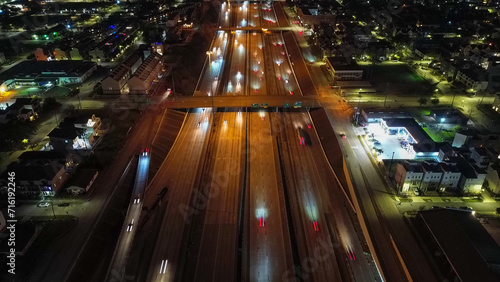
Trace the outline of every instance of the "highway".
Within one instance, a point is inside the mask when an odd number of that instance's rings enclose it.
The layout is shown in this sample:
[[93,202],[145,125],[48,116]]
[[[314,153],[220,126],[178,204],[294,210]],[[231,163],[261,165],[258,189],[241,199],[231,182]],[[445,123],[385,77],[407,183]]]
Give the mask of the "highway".
[[[274,129],[279,136],[280,148],[284,165],[284,170],[291,209],[290,213],[293,220],[295,235],[302,268],[312,270],[303,272],[304,279],[308,281],[343,281],[349,277],[341,275],[341,270],[345,269],[343,265],[344,260],[335,253],[334,246],[340,245],[335,232],[335,224],[332,220],[331,208],[327,191],[328,186],[334,185],[331,174],[325,170],[327,167],[319,165],[323,157],[320,153],[320,144],[313,135],[313,130],[306,125],[310,123],[307,113],[296,113],[276,114],[271,115]],[[307,265],[307,258],[314,258],[318,248],[323,255],[315,260],[314,272],[311,266]],[[301,143],[298,131],[304,130],[305,140]]]
[[237,250],[238,223],[244,163],[244,154],[242,154],[246,134],[245,129],[245,119],[243,115],[235,112],[221,113],[217,116],[218,125],[212,133],[208,146],[207,153],[203,162],[203,172],[200,183],[197,188],[206,198],[199,195],[193,195],[199,202],[203,201],[203,205],[199,207],[199,213],[195,214],[190,225],[189,242],[189,251],[183,277],[183,281],[236,281],[238,248]]
[[249,261],[247,281],[279,281],[283,273],[293,268],[292,252],[290,242],[282,180],[275,137],[271,133],[271,125],[268,113],[263,117],[257,113],[250,113],[248,124],[249,142],[247,155],[248,159],[248,186],[248,214],[246,218],[249,240],[248,253]]
[[157,199],[157,195],[165,188],[168,190],[164,196],[161,206],[152,211],[162,215],[161,226],[158,236],[159,240],[155,242],[154,251],[149,266],[147,281],[173,281],[179,267],[178,258],[181,253],[187,250],[181,250],[181,246],[185,229],[190,223],[190,218],[196,207],[192,201],[192,195],[195,184],[196,176],[202,168],[204,151],[207,145],[210,129],[209,114],[200,109],[189,114],[170,152],[158,172],[151,181],[144,199],[144,205],[151,210]]
[[[149,153],[146,151],[139,154],[138,166],[129,206],[125,217],[120,235],[116,244],[114,253],[108,269],[108,273],[105,281],[109,281],[110,276],[113,270],[118,270],[126,268],[128,256],[137,230],[137,225],[141,213],[142,207],[143,194],[147,184],[148,174],[150,159]],[[122,280],[126,272],[121,272]]]
[[[264,112],[239,113],[235,111],[215,113],[216,127],[212,127],[210,107],[212,102],[219,108],[248,107],[254,103],[282,106],[287,103],[303,102],[304,106],[320,106],[310,77],[292,33],[286,31],[284,39],[280,33],[259,33],[237,31],[231,32],[218,31],[212,45],[211,61],[201,74],[199,87],[194,97],[169,97],[163,102],[166,107],[192,108],[180,133],[167,157],[148,187],[144,203],[150,214],[142,218],[147,226],[155,223],[146,221],[154,217],[157,221],[158,234],[150,236],[155,242],[150,261],[146,258],[140,263],[149,268],[144,277],[148,281],[273,281],[299,278],[308,281],[376,281],[373,268],[363,254],[364,248],[353,226],[352,217],[345,208],[346,203],[327,163],[307,112],[268,113]],[[226,26],[277,26],[273,5],[231,4],[230,10],[224,4],[222,9],[228,13]],[[306,132],[305,146],[300,146],[297,127]],[[342,103],[328,97],[319,99],[330,105]],[[238,242],[242,242],[243,257],[239,257]],[[158,206],[158,197],[162,190],[166,192]],[[298,79],[294,76],[300,68],[302,78]],[[248,198],[242,203],[243,190]],[[238,237],[240,230],[243,225],[242,239]],[[355,254],[359,255],[360,260],[352,260]],[[209,97],[208,92],[215,93],[215,97]],[[304,88],[309,95],[303,98]]]

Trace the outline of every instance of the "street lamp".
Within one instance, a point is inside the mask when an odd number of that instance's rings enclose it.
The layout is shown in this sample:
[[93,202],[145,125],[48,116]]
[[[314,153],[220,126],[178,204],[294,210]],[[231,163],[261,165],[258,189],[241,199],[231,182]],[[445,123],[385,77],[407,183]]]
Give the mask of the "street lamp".
[[205,52],[208,56],[208,62],[210,74],[210,88],[212,93],[211,97],[212,107],[212,115],[213,125],[215,128],[215,112],[214,101],[214,97],[215,93],[213,89],[213,83],[212,79],[213,79],[212,73],[211,62],[211,54],[214,52],[210,51]]

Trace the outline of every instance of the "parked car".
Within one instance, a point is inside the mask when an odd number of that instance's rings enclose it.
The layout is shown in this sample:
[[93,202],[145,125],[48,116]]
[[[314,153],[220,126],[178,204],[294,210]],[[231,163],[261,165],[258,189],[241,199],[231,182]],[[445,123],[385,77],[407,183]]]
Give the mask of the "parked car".
[[41,207],[48,207],[50,205],[49,202],[41,202],[36,206]]

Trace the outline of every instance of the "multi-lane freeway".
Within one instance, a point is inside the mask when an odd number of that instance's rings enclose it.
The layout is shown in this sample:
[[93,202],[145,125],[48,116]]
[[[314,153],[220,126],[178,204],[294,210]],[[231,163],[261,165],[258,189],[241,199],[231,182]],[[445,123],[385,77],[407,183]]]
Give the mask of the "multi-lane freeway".
[[[139,280],[154,281],[375,281],[381,280],[355,214],[323,152],[315,127],[307,111],[291,111],[271,112],[261,108],[246,112],[251,105],[289,107],[348,106],[339,99],[319,96],[294,35],[290,28],[281,4],[239,2],[222,4],[218,30],[207,53],[207,59],[193,97],[169,97],[162,102],[165,107],[188,108],[187,117],[172,148],[146,190],[138,232],[150,243],[146,250],[131,252],[140,258],[134,274]],[[390,266],[382,270],[394,271]]]

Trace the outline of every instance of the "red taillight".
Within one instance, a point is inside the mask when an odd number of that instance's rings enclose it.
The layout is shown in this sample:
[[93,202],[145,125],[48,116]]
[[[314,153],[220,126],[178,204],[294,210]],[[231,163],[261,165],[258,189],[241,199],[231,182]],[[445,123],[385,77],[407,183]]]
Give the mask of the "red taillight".
[[264,217],[260,217],[260,227],[264,227],[265,226],[265,222]]
[[317,221],[313,221],[313,225],[314,229],[316,232],[319,231],[319,227]]

